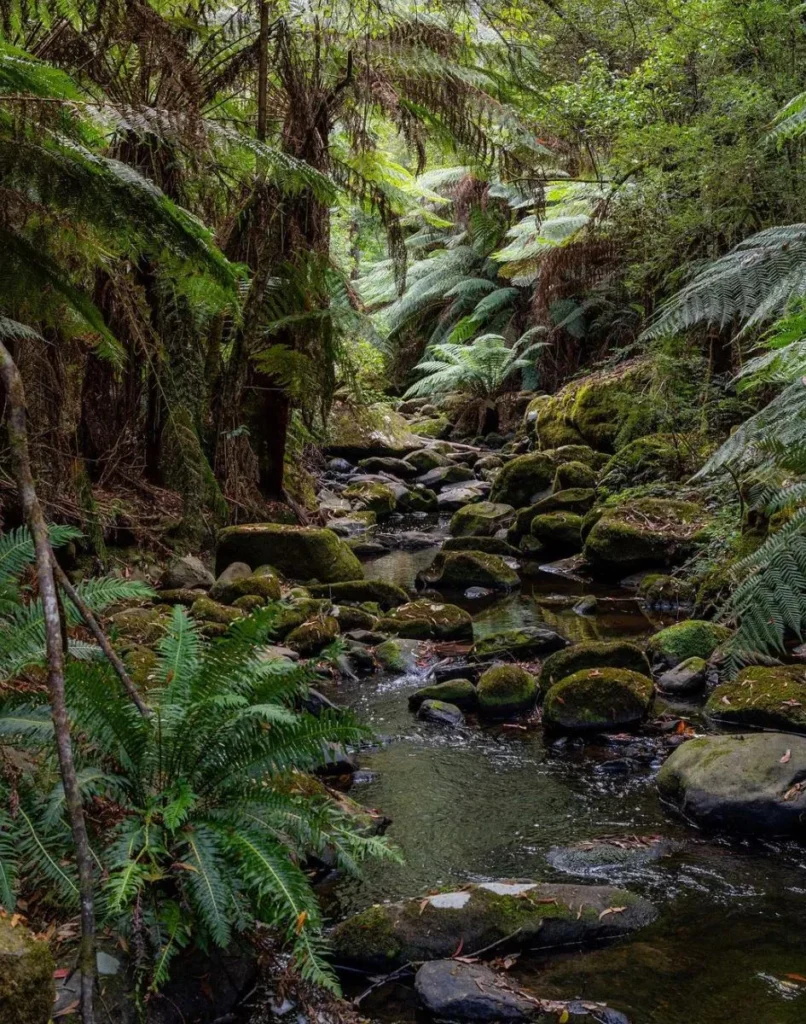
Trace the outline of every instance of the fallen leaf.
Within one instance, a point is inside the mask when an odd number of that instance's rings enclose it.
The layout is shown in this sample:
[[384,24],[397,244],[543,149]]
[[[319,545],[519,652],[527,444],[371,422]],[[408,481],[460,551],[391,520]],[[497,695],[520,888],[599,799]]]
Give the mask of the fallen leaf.
[[610,907],[602,911],[599,915],[599,920],[602,920],[606,916],[612,914],[616,914],[624,912],[627,909],[625,905],[620,907]]
[[465,939],[461,938],[456,949],[452,955],[451,959],[458,957],[462,950],[464,946],[464,940]]
[[308,911],[304,910],[299,913],[296,920],[295,931],[296,935],[300,935],[303,928],[308,917]]
[[80,1004],[78,1000],[77,1000],[52,1015],[54,1019],[66,1016],[71,1015],[78,1009]]
[[69,976],[70,972],[71,973],[69,968],[60,968],[53,971],[53,978],[57,980],[63,979]]
[[567,1008],[562,1010],[562,1012],[558,1020],[558,1024],[567,1024],[570,1018],[569,1012]]
[[419,907],[420,907],[419,912],[420,917],[430,903],[430,898],[427,897],[421,901]]
[[727,696],[723,696],[721,699],[722,703],[726,705],[730,705],[732,703],[731,702]]
[[783,756],[779,759],[781,764],[785,764],[789,762],[791,758],[791,750],[787,749]]
[[789,973],[784,976],[791,980],[801,983],[806,984],[806,978],[802,975],[795,973]]

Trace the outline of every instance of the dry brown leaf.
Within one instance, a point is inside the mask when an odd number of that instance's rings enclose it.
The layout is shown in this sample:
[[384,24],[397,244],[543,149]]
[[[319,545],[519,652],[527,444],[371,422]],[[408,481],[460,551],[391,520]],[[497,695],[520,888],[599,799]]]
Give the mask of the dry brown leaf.
[[622,906],[620,907],[610,907],[602,911],[599,915],[599,920],[602,920],[606,916],[612,914],[617,914],[626,911],[626,906]]
[[779,759],[781,764],[785,764],[789,762],[791,758],[791,750],[787,749],[783,756]]

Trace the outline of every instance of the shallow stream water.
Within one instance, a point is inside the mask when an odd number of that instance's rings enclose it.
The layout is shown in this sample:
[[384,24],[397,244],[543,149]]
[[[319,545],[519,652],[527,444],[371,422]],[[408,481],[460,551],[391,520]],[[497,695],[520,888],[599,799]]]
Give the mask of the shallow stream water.
[[[613,740],[601,743],[546,745],[540,729],[483,728],[473,721],[454,732],[418,721],[408,709],[407,696],[421,685],[425,668],[397,677],[379,675],[335,687],[333,695],[373,727],[380,743],[362,754],[360,780],[351,795],[393,819],[388,833],[405,855],[404,865],[370,864],[361,880],[341,880],[333,890],[331,912],[342,917],[372,903],[419,895],[437,887],[474,880],[508,878],[607,883],[625,886],[651,899],[661,911],[659,922],[618,946],[545,958],[538,953],[522,955],[512,970],[513,976],[545,998],[577,998],[605,1001],[638,1024],[800,1024],[806,1023],[806,851],[796,845],[765,840],[739,841],[705,835],[666,812],[657,798],[654,777],[668,751],[654,740]],[[629,593],[544,573],[524,586],[519,594],[492,601],[460,602],[474,612],[476,634],[545,621],[574,639],[649,636],[660,624],[647,619]],[[409,585],[437,548],[412,552],[394,551],[366,563],[367,575]],[[362,1005],[363,1012],[390,1022],[412,1020],[417,1013],[410,986],[395,983],[380,990]],[[562,848],[614,837],[627,846],[598,852],[596,847],[571,863]],[[560,598],[592,593],[600,599],[598,615],[578,616]],[[696,723],[696,707],[683,704],[669,710],[683,712]],[[668,855],[656,859],[634,848],[665,849]],[[669,841],[661,846],[635,841],[660,836]],[[429,523],[437,542],[444,524]]]

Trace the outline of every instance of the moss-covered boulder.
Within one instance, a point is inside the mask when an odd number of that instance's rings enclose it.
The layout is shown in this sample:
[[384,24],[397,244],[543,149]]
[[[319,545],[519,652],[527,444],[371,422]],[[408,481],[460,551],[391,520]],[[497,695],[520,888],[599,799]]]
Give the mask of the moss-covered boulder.
[[418,574],[418,580],[426,585],[451,590],[464,590],[471,586],[481,586],[497,590],[508,591],[518,587],[520,582],[517,572],[507,564],[501,556],[472,551],[442,551],[437,554],[432,565]]
[[362,481],[350,485],[342,493],[342,497],[354,503],[358,509],[371,511],[380,519],[387,517],[395,510],[397,503],[397,498],[394,488],[380,482]]
[[391,638],[375,646],[375,656],[382,669],[391,672],[403,673],[412,669],[416,661],[416,650],[419,645],[416,641]]
[[509,525],[515,515],[515,510],[511,505],[486,501],[482,501],[461,508],[452,516],[449,529],[452,537],[491,537],[499,530]]
[[524,882],[488,882],[465,885],[461,890],[443,892],[401,902],[373,906],[337,925],[331,936],[336,962],[374,972],[391,970],[411,961],[428,961],[451,957],[459,947],[472,951],[509,941],[511,949],[539,944],[542,950],[592,944],[621,937],[653,922],[658,915],[652,905],[636,895],[613,887]]
[[530,531],[532,536],[543,545],[550,557],[558,557],[579,552],[582,547],[580,532],[583,517],[570,512],[554,512],[535,516],[531,524]]
[[469,710],[475,708],[477,704],[477,696],[476,687],[469,679],[458,678],[422,687],[409,696],[408,702],[411,709],[416,710],[426,700],[436,700],[450,703],[464,710]]
[[429,448],[415,451],[408,454],[403,461],[412,466],[417,475],[422,475],[436,468],[449,466],[451,464],[447,456],[433,449]]
[[658,775],[657,784],[662,799],[680,809],[684,816],[702,826],[720,830],[727,829],[769,838],[775,835],[793,835],[800,838],[806,837],[806,738],[789,734],[767,732],[763,733],[700,737],[689,740],[676,749],[663,765]]
[[191,614],[200,621],[228,625],[244,616],[245,612],[241,609],[222,604],[207,597],[201,597],[190,607]]
[[784,732],[806,733],[806,668],[799,666],[751,666],[742,670],[734,680],[722,684],[712,691],[705,708],[706,716],[712,721],[727,726],[776,730]]
[[410,426],[413,433],[420,437],[440,439],[448,437],[451,433],[452,426],[450,421],[446,416],[441,415],[433,417],[415,420],[411,422]]
[[333,616],[323,616],[312,621],[306,622],[291,631],[285,638],[285,644],[291,649],[296,651],[303,657],[311,657],[318,653],[338,636],[340,631],[339,620]]
[[508,530],[507,536],[511,543],[516,543],[530,532],[532,522],[536,516],[549,514],[557,512],[566,512],[582,516],[592,508],[595,500],[596,493],[593,489],[579,488],[572,488],[567,490],[554,493],[523,509],[519,510],[512,525]]
[[467,482],[475,479],[473,471],[469,467],[452,463],[446,466],[438,467],[427,472],[418,478],[418,482],[428,489],[439,492],[456,484]]
[[398,512],[405,513],[423,512],[427,513],[436,512],[439,508],[438,497],[435,491],[419,485],[399,497],[397,508]]
[[621,668],[594,668],[579,671],[561,680],[549,689],[543,705],[543,722],[548,727],[575,732],[594,731],[599,732],[618,731],[639,725],[647,716],[654,697],[654,687],[651,679],[644,675]]
[[702,620],[687,620],[665,628],[652,636],[647,645],[647,652],[654,667],[670,668],[691,657],[699,657],[707,660],[721,644],[730,638],[731,630],[720,624]]
[[698,536],[707,523],[707,517],[701,507],[695,503],[673,499],[643,498],[622,505],[604,508],[585,538],[584,556],[593,566],[604,572],[625,575],[643,568],[677,565],[690,556],[696,547]]
[[571,461],[558,466],[555,474],[552,488],[555,493],[571,489],[592,489],[596,487],[597,479],[597,474],[591,467],[581,462]]
[[551,654],[542,664],[539,679],[540,690],[544,697],[552,687],[565,678],[581,671],[600,668],[614,668],[623,669],[649,677],[650,673],[650,665],[645,655],[637,645],[626,641],[588,641],[576,644]]
[[261,567],[249,576],[238,578],[220,588],[216,585],[215,590],[210,592],[212,597],[224,604],[234,604],[236,600],[245,596],[255,596],[261,598],[263,603],[279,600],[281,596],[281,582],[278,576],[271,567]]
[[53,974],[55,965],[47,943],[35,940],[30,931],[23,925],[17,922],[13,928],[10,917],[0,918],[0,1020],[8,1024],[47,1024],[51,1019],[55,997]]
[[472,657],[478,661],[497,659],[526,660],[542,657],[564,648],[568,645],[568,640],[549,626],[528,626],[515,629],[504,630],[487,635],[476,642],[471,651]]
[[394,608],[378,622],[378,629],[407,639],[472,640],[473,636],[472,619],[466,611],[452,604],[441,603],[421,599]]
[[537,685],[533,676],[518,665],[498,665],[489,669],[481,675],[477,689],[477,695],[479,710],[486,715],[497,717],[530,710],[534,705],[537,695]]
[[602,468],[608,460],[609,456],[595,450],[588,445],[576,444],[568,444],[551,449],[546,452],[557,466],[572,462],[581,463],[596,471]]
[[508,504],[517,510],[533,503],[550,489],[554,478],[555,468],[553,461],[545,453],[534,453],[517,457],[505,465],[497,475],[490,492],[490,500],[495,503]]
[[406,419],[398,412],[385,405],[366,407],[335,403],[328,417],[328,437],[326,450],[329,455],[341,457],[354,461],[371,456],[388,457],[401,457],[422,446],[422,441],[413,434]]
[[218,533],[216,552],[216,565],[219,572],[232,562],[241,561],[254,568],[269,564],[290,579],[303,580],[317,580],[322,583],[332,583],[362,579],[364,574],[360,563],[347,544],[330,530],[310,527],[295,527],[276,524],[248,524],[226,528]]
[[108,620],[113,633],[122,639],[149,646],[156,644],[163,636],[171,621],[173,613],[171,607],[167,605],[127,608],[110,615]]
[[694,584],[678,577],[659,574],[649,574],[639,583],[638,594],[640,599],[648,608],[661,611],[692,607],[695,603],[696,591]]
[[384,610],[406,603],[409,597],[401,587],[383,580],[369,580],[358,579],[347,582],[328,584],[312,584],[308,589],[314,598],[328,598],[339,604],[349,602],[358,604],[369,601],[375,602]]
[[139,645],[131,645],[124,651],[122,659],[129,675],[136,688],[141,691],[145,691],[151,686],[157,675],[158,659],[156,651],[150,647]]
[[709,449],[702,438],[694,435],[652,434],[637,438],[622,448],[611,458],[602,471],[601,487],[614,493],[627,488],[655,482],[671,482],[685,480],[703,465]]
[[358,466],[366,474],[379,474],[386,473],[404,480],[413,478],[417,474],[417,470],[411,463],[399,458],[387,457],[377,457],[373,456],[359,461]]
[[378,617],[360,607],[345,605],[341,606],[335,605],[330,609],[330,614],[338,620],[341,633],[357,630],[373,630]]

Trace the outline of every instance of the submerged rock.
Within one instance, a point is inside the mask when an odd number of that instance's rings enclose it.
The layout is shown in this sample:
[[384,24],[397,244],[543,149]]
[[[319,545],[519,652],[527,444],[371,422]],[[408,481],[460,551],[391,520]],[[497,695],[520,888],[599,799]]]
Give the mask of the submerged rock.
[[455,605],[421,599],[392,609],[378,624],[379,629],[408,639],[473,640],[473,626],[471,617],[467,612]]
[[446,702],[464,710],[472,709],[476,707],[478,701],[476,687],[469,679],[458,678],[426,686],[419,689],[409,696],[409,707],[413,710],[417,710],[423,702],[429,700]]
[[647,645],[647,652],[654,667],[671,668],[692,657],[708,659],[720,645],[730,638],[731,630],[719,624],[703,620],[687,620],[665,628],[652,636]]
[[515,510],[511,505],[487,501],[483,501],[460,508],[452,517],[449,528],[452,536],[457,537],[491,537],[500,529],[507,526],[514,516]]
[[705,708],[706,716],[714,722],[731,726],[778,730],[783,732],[806,733],[806,669],[802,666],[752,666],[742,670],[734,680],[721,684],[711,694]]
[[569,676],[583,670],[604,667],[626,669],[648,677],[650,673],[649,662],[638,646],[626,641],[586,641],[556,652],[543,662],[539,678],[540,692],[545,696],[552,686]]
[[622,838],[583,842],[572,846],[551,848],[545,857],[552,868],[563,873],[583,877],[606,878],[613,873],[640,869],[673,855],[682,848],[682,844],[656,835],[645,837],[626,835]]
[[702,737],[689,740],[676,749],[661,768],[657,781],[661,796],[679,808],[684,815],[705,827],[732,830],[766,836],[781,834],[806,836],[806,738],[779,732]]
[[474,657],[481,660],[489,660],[506,656],[514,660],[526,660],[547,655],[568,646],[568,640],[556,631],[548,627],[527,626],[516,629],[500,631],[484,637],[475,643],[471,652]]
[[457,726],[463,724],[464,716],[460,708],[454,704],[445,701],[434,699],[428,699],[423,701],[418,710],[418,718],[440,725]]
[[484,672],[479,679],[477,694],[479,709],[484,714],[503,717],[510,714],[530,710],[536,701],[537,693],[537,685],[533,676],[517,665],[498,665]]
[[13,927],[10,918],[0,918],[0,1020],[9,1024],[48,1024],[53,1009],[55,994],[53,975],[54,963],[47,943],[35,940],[30,931],[20,922]]
[[519,586],[520,582],[518,575],[500,556],[487,554],[480,551],[440,551],[429,568],[422,571],[418,576],[419,581],[431,586],[464,591],[468,586],[477,585],[499,590],[509,591]]
[[510,948],[538,944],[544,949],[590,944],[622,937],[653,922],[658,914],[649,902],[627,891],[613,887],[529,882],[488,882],[468,885],[461,890],[371,907],[337,925],[332,934],[335,962],[374,971],[392,969],[410,961],[427,961],[449,958],[461,943],[468,955],[493,943],[508,940]]
[[220,530],[217,538],[216,565],[219,571],[235,561],[243,561],[253,568],[270,564],[290,579],[303,580],[317,580],[322,583],[330,583],[362,579],[364,574],[361,564],[345,542],[328,529],[289,526],[277,524],[249,524]]
[[654,685],[648,677],[628,670],[615,668],[595,668],[580,671],[563,679],[551,687],[544,702],[543,721],[546,726],[574,732],[594,731],[598,732],[617,731],[640,724],[647,717],[654,695]]

